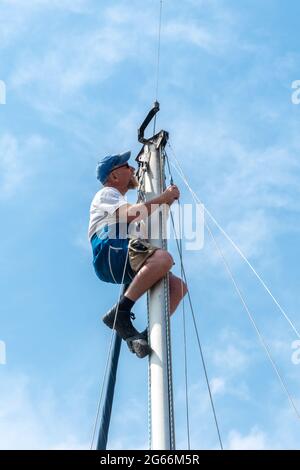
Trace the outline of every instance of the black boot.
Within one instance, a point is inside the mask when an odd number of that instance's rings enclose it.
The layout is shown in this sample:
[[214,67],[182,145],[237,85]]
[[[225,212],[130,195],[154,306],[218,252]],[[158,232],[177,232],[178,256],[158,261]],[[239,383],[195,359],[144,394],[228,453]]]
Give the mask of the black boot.
[[[102,320],[110,329],[115,329],[118,335],[127,342],[127,344],[131,352],[136,354],[139,358],[143,358],[150,354],[151,350],[144,336],[141,335],[134,327],[131,322],[131,318],[135,319],[134,313],[124,310],[118,310],[117,314],[117,304],[110,310],[109,310]],[[114,320],[117,315],[116,321]]]
[[143,358],[145,357],[151,353],[151,349],[147,342],[144,338],[141,337],[141,334],[139,334],[139,337],[135,338],[129,338],[126,340],[128,347],[131,352],[136,354],[138,358]]
[[[122,310],[117,310],[118,305],[116,304],[112,309],[107,312],[102,319],[105,324],[110,328],[116,330],[118,334],[122,339],[127,340],[127,338],[138,336],[139,332],[135,329],[131,322],[131,318],[135,319],[134,314],[128,311]],[[116,322],[115,320],[116,317]]]
[[148,343],[148,329],[146,328],[145,330],[141,332],[139,338],[133,341],[132,340],[131,338],[127,340],[127,343],[130,350],[135,353],[138,357],[142,358],[150,354],[152,350],[151,349],[150,345]]

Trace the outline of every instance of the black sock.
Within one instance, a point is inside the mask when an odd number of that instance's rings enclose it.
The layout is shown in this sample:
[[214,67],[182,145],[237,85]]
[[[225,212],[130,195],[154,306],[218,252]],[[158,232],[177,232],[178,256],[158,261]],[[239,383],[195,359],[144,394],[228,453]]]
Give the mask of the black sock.
[[130,312],[132,308],[135,303],[135,301],[133,301],[127,297],[123,295],[120,300],[119,305],[119,310],[125,311],[129,311]]

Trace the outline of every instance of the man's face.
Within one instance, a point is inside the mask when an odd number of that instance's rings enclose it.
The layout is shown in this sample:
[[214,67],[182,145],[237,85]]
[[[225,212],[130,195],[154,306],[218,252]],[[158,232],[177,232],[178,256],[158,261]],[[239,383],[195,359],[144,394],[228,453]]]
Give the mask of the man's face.
[[138,182],[135,176],[135,169],[127,163],[125,164],[120,166],[114,169],[113,171],[118,178],[121,184],[127,187],[128,191],[130,189],[134,189],[138,187]]

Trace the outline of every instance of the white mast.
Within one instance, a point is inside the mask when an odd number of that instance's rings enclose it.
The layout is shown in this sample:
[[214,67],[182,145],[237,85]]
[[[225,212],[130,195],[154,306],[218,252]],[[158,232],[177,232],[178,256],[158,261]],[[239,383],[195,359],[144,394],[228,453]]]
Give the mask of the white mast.
[[[149,360],[149,385],[151,449],[156,450],[170,450],[175,449],[175,441],[173,407],[172,378],[169,320],[169,292],[167,276],[148,291],[148,305],[150,344],[152,351]],[[159,105],[156,101],[153,109],[149,113],[139,131],[139,139],[144,145],[137,159],[142,169],[143,191],[146,202],[147,201],[161,194],[165,188],[164,157],[164,149],[168,139],[168,132],[162,131],[148,139],[144,139],[144,130],[159,109]],[[148,235],[151,243],[160,248],[167,250],[166,231],[166,215],[164,211],[158,210],[151,217],[149,221],[150,231]]]

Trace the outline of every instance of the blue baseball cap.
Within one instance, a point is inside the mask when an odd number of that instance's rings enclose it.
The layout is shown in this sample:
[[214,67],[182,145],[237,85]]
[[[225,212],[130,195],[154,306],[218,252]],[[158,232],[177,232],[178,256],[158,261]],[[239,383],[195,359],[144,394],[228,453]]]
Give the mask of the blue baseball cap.
[[105,183],[111,171],[115,168],[122,165],[127,163],[127,162],[130,158],[131,154],[131,150],[121,154],[111,155],[106,156],[98,162],[96,169],[96,176],[99,181],[103,184]]

